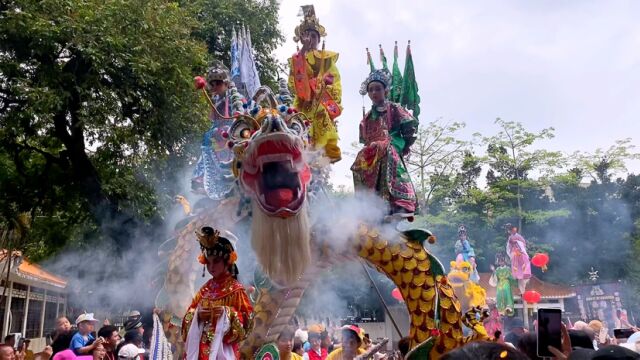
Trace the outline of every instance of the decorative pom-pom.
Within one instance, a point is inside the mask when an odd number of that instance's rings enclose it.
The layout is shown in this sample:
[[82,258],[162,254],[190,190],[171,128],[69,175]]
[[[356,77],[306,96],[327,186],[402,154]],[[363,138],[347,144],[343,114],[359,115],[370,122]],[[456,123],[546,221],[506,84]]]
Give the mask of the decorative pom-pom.
[[206,80],[202,77],[200,76],[196,76],[194,79],[194,85],[196,89],[201,89],[205,88],[206,84]]
[[228,141],[227,144],[227,145],[229,148],[233,148],[234,147],[234,143],[232,141]]
[[227,131],[222,131],[221,135],[223,139],[224,137],[226,140],[229,136],[229,135]]

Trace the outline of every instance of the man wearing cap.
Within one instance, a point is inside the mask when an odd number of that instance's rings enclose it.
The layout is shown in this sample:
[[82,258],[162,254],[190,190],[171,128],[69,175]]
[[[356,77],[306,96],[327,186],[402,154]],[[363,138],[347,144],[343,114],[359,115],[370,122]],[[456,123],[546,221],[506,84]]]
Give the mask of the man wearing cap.
[[361,347],[363,343],[364,335],[364,330],[356,325],[346,325],[341,328],[342,341],[341,342],[342,346],[330,353],[326,360],[352,360],[357,356],[365,352]]
[[96,318],[95,320],[93,313],[83,313],[76,320],[78,331],[72,338],[69,348],[77,355],[85,355],[89,354],[100,344],[104,341],[101,339],[96,340],[91,334],[95,329],[95,324],[99,322]]
[[145,354],[145,350],[136,346],[136,345],[132,343],[124,345],[119,351],[118,354],[118,358],[124,360],[136,360],[140,358],[141,354]]
[[311,346],[311,348],[306,351],[303,356],[303,360],[324,360],[328,357],[327,350],[321,347],[322,339],[322,334],[324,331],[324,327],[320,324],[315,324],[308,327],[308,340]]
[[240,359],[239,343],[245,339],[252,329],[253,309],[243,285],[237,281],[238,269],[236,265],[237,255],[230,239],[236,240],[234,235],[227,231],[220,231],[206,226],[195,232],[202,250],[198,260],[204,267],[203,272],[208,271],[212,278],[207,281],[195,295],[191,304],[187,311],[182,324],[182,334],[186,347],[186,360],[231,359]]
[[125,332],[133,331],[134,330],[141,334],[142,336],[144,333],[144,329],[143,324],[141,320],[141,316],[139,312],[135,311],[130,314],[128,319],[127,320],[124,325],[125,329]]

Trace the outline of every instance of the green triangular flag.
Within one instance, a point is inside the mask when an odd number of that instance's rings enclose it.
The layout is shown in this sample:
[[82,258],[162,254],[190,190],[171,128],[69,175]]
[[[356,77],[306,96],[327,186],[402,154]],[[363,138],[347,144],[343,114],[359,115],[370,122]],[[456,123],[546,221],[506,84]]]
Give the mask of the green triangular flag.
[[401,101],[402,93],[402,74],[399,68],[398,61],[398,55],[397,40],[394,49],[394,58],[392,72],[392,83],[390,89],[390,101],[398,103]]
[[375,68],[372,59],[371,55],[368,48],[366,48],[367,56],[367,64],[370,65],[370,70],[371,72],[375,71]]
[[385,55],[382,47],[381,44],[379,46],[380,56],[382,64],[382,68],[388,70],[387,59]]
[[413,110],[413,116],[418,118],[420,111],[419,102],[420,104],[420,98],[418,94],[418,86],[416,81],[413,62],[410,47],[410,41],[407,47],[407,53],[405,63],[404,76],[402,88],[401,104],[407,108]]

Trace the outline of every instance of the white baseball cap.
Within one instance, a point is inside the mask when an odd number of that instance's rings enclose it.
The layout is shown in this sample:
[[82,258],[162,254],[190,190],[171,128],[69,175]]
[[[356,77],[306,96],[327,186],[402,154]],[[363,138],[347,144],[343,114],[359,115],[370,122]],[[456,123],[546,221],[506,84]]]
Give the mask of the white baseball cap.
[[137,357],[139,355],[145,353],[145,349],[139,348],[134,344],[126,344],[120,349],[118,353],[118,357],[122,359],[133,359]]
[[76,320],[75,323],[77,325],[84,321],[97,322],[99,322],[99,320],[95,319],[93,313],[84,313],[80,315],[79,315]]

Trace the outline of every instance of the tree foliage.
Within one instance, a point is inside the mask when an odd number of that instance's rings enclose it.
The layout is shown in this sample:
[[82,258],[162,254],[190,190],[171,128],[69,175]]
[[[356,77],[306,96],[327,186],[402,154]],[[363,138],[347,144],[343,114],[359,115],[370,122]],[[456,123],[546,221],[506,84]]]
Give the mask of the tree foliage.
[[[207,126],[206,107],[192,87],[193,74],[202,74],[211,55],[227,58],[228,43],[222,33],[231,34],[231,22],[241,21],[251,28],[260,66],[268,71],[276,65],[269,52],[282,40],[277,27],[277,3],[248,1],[221,2],[209,1],[179,3],[154,0],[115,1],[73,0],[57,1],[14,0],[0,2],[0,188],[3,195],[0,204],[1,221],[7,226],[13,218],[24,212],[32,215],[31,242],[23,247],[33,249],[36,257],[61,247],[71,239],[109,239],[126,248],[136,231],[152,231],[161,220],[163,209],[175,194],[183,170],[200,150],[195,145]],[[48,250],[36,250],[46,243]]]

